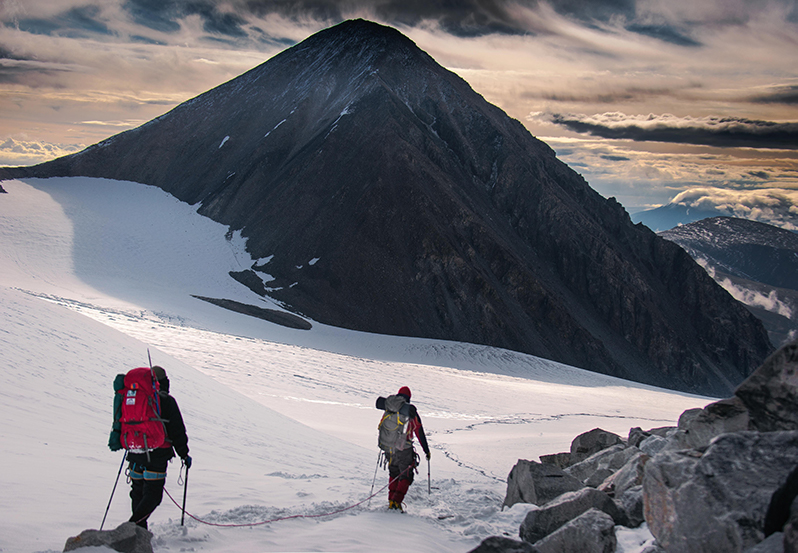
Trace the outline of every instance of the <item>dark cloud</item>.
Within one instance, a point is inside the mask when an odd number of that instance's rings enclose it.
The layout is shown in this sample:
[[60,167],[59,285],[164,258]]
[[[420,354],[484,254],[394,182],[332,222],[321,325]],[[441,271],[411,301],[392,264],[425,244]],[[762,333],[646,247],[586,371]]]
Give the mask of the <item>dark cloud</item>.
[[798,149],[798,123],[794,122],[783,123],[736,118],[705,118],[699,119],[689,118],[681,119],[670,116],[650,116],[644,119],[636,117],[626,117],[621,114],[614,113],[594,116],[567,114],[549,114],[545,116],[551,122],[577,132],[612,139],[624,139],[645,142],[660,142],[703,145],[719,147],[742,147],[776,149]]
[[183,14],[181,7],[181,3],[175,0],[128,0],[123,3],[122,7],[131,15],[135,23],[156,31],[167,33],[174,33],[180,30],[180,25],[178,20]]
[[186,17],[194,15],[199,16],[203,23],[203,30],[212,35],[233,38],[242,38],[248,36],[244,27],[247,22],[243,14],[237,13],[220,11],[216,3],[206,0],[126,0],[123,4],[123,8],[128,12],[136,23],[153,30],[168,33],[174,33],[180,30],[180,20]]
[[350,6],[355,7],[359,4],[367,5],[363,2],[339,0],[245,0],[242,5],[244,10],[257,16],[263,16],[276,13],[293,19],[304,18],[309,18],[322,21],[337,22],[342,20],[344,16],[339,6]]
[[62,64],[45,62],[35,59],[15,54],[4,46],[0,45],[0,84],[21,84],[35,87],[39,81],[38,76],[49,76],[58,73],[71,71],[72,69]]
[[600,157],[603,159],[610,161],[631,161],[631,158],[625,156],[615,155],[601,155]]
[[29,33],[40,35],[54,35],[75,38],[83,38],[93,35],[111,35],[116,34],[100,18],[100,7],[90,5],[89,6],[77,7],[62,13],[56,17],[48,19],[35,18],[23,19],[5,23],[8,26],[12,26]]
[[755,96],[750,100],[757,103],[766,103],[781,104],[794,105],[798,104],[798,85],[788,85],[786,86],[776,87],[773,91],[766,94]]
[[636,86],[617,90],[596,92],[595,93],[582,91],[578,93],[572,92],[531,92],[523,93],[522,97],[526,98],[541,99],[559,102],[584,103],[613,104],[621,102],[644,101],[665,96],[674,96],[677,91],[669,88],[645,88]]
[[625,27],[628,31],[643,35],[680,46],[693,47],[697,47],[702,45],[701,43],[688,36],[673,26],[665,25],[654,25],[632,24]]
[[636,13],[636,0],[551,0],[550,3],[557,12],[588,23],[593,21],[606,22],[617,16],[622,16],[629,20],[635,19]]

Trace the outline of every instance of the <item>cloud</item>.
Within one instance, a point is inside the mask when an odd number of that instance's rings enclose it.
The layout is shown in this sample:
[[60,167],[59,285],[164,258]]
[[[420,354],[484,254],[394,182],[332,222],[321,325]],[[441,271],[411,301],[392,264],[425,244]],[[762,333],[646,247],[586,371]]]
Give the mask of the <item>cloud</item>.
[[733,117],[678,117],[670,114],[658,115],[628,115],[617,111],[595,115],[552,113],[533,114],[533,116],[546,120],[575,132],[613,139],[633,140],[640,142],[665,142],[681,144],[692,144],[722,147],[741,147],[779,149],[798,149],[798,122],[775,122]]
[[58,157],[77,152],[85,148],[85,144],[58,144],[42,142],[13,140],[9,138],[0,144],[0,166],[25,166],[40,163]]
[[782,86],[774,87],[766,93],[754,96],[749,100],[753,102],[767,104],[777,104],[794,105],[798,104],[798,85],[784,85]]
[[716,268],[705,259],[698,257],[695,261],[703,267],[714,280],[737,300],[747,305],[754,307],[758,307],[770,312],[778,314],[789,319],[793,318],[794,312],[788,303],[780,299],[776,289],[770,290],[766,295],[763,291],[754,290],[734,284],[728,277],[719,278],[717,274]]
[[13,24],[17,29],[34,34],[67,36],[74,38],[79,38],[96,35],[113,35],[114,33],[101,18],[101,9],[94,5],[86,5],[68,9],[54,18],[26,18],[14,20]]
[[790,189],[774,189],[734,190],[718,188],[699,187],[690,189],[677,194],[670,202],[671,205],[679,205],[704,211],[717,210],[720,214],[763,222],[794,231],[798,231],[798,190]]

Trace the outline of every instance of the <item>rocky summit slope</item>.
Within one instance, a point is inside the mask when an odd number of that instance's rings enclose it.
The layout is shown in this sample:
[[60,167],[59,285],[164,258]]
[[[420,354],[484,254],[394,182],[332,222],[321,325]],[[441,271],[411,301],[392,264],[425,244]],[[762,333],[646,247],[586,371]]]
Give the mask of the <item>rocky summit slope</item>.
[[[514,349],[604,373],[668,387],[711,394],[725,394],[753,370],[771,350],[762,325],[709,278],[684,251],[632,221],[616,200],[603,198],[515,120],[487,101],[394,29],[355,19],[320,32],[241,76],[176,107],[164,116],[77,153],[36,167],[2,170],[0,178],[81,175],[127,180],[159,186],[184,201],[201,206],[199,212],[243,232],[253,256],[269,261],[253,268],[275,277],[260,288],[298,313],[327,324],[373,332],[465,341]],[[244,283],[261,272],[236,275]]]

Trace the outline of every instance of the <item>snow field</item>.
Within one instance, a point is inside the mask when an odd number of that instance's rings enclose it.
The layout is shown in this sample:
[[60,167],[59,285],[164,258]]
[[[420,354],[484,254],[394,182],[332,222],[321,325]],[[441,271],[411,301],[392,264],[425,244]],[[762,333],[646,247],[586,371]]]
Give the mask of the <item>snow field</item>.
[[[399,542],[417,551],[468,551],[489,535],[517,536],[519,524],[531,506],[522,504],[501,512],[506,476],[517,460],[566,450],[574,436],[598,426],[625,436],[631,426],[672,426],[682,411],[712,401],[605,377],[525,355],[474,345],[371,335],[315,325],[311,331],[292,330],[224,310],[190,297],[193,293],[273,307],[226,275],[252,265],[239,235],[196,214],[196,210],[153,187],[96,179],[75,178],[3,182],[8,194],[0,195],[0,352],[5,368],[0,374],[1,451],[0,551],[60,551],[67,537],[100,525],[122,457],[106,448],[111,421],[112,381],[116,374],[147,363],[147,350],[167,371],[187,426],[194,465],[190,472],[187,511],[205,521],[242,525],[293,515],[319,515],[358,504],[387,483],[387,473],[376,469],[376,398],[409,384],[433,449],[431,495],[427,491],[427,465],[424,461],[406,499],[408,514],[387,513],[385,492],[360,506],[329,517],[292,519],[249,528],[208,527],[189,518],[181,528],[180,511],[167,497],[150,520],[157,550],[216,551],[374,551]],[[121,477],[105,527],[116,526],[129,516],[127,485]],[[620,532],[620,552],[633,553],[651,536],[644,529]],[[171,464],[166,488],[179,503],[182,498],[179,461]]]

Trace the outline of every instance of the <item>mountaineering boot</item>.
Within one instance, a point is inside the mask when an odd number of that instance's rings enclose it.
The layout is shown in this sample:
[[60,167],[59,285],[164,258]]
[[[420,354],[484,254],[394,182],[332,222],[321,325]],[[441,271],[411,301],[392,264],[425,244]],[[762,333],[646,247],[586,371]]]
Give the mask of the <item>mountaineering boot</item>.
[[401,512],[404,512],[400,502],[390,501],[389,502],[389,510],[397,510]]

